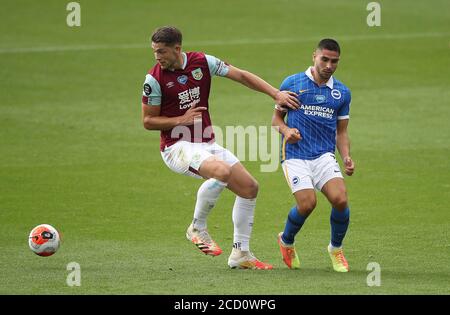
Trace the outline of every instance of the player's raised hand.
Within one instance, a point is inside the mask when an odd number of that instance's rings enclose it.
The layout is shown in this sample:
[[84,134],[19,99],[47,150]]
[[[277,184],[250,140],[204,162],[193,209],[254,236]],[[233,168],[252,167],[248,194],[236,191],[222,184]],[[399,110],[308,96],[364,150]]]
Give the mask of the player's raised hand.
[[350,156],[346,157],[343,160],[345,168],[345,174],[349,176],[353,176],[351,175],[355,172],[354,171],[355,166],[353,161]]
[[278,91],[277,95],[276,93],[275,101],[279,106],[291,108],[291,109],[295,110],[299,108],[300,104],[299,100],[297,98],[297,94],[293,92],[289,91]]
[[185,126],[194,124],[195,120],[200,119],[201,119],[203,110],[204,111],[208,109],[205,107],[198,107],[192,106],[191,108],[187,110],[183,116],[181,116],[180,125],[185,125]]
[[286,140],[289,144],[292,144],[298,142],[302,138],[300,133],[298,129],[296,128],[290,128],[286,129],[284,133],[283,133]]

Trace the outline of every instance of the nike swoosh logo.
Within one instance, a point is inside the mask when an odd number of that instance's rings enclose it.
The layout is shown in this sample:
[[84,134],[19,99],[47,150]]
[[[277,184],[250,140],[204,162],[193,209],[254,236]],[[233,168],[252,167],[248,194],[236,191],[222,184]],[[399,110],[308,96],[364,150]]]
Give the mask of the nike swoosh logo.
[[303,93],[309,90],[307,89],[303,90],[299,90],[299,93]]

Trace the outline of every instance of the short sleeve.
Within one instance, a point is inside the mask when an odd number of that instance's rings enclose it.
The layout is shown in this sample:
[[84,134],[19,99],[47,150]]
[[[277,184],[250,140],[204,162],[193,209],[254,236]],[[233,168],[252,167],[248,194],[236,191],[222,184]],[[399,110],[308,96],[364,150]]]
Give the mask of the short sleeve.
[[[291,76],[289,77],[288,77],[284,80],[283,81],[280,87],[280,91],[293,91],[293,77]],[[288,112],[288,108],[280,106],[281,105],[275,104],[275,109],[282,112]]]
[[226,76],[229,70],[229,65],[221,60],[213,56],[204,54],[207,60],[208,65],[211,76],[215,75],[220,76]]
[[293,81],[293,77],[291,76],[289,77],[288,77],[284,80],[283,81],[280,87],[280,91],[292,91]]
[[338,117],[337,118],[338,120],[349,119],[349,115],[351,99],[351,94],[350,90],[347,89],[345,94],[344,101],[337,114]]
[[142,103],[148,105],[161,105],[161,88],[158,81],[151,75],[147,73],[143,86],[142,99]]

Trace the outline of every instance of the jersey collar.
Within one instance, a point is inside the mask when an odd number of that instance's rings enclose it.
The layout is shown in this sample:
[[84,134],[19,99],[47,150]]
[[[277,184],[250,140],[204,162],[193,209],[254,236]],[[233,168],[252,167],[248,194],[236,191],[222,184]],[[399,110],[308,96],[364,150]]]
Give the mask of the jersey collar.
[[184,70],[186,68],[187,62],[187,56],[185,52],[182,52],[182,54],[184,61],[182,66],[182,70]]
[[[334,84],[334,80],[332,75],[326,83],[326,86],[330,88],[331,89],[333,89]],[[308,77],[309,78],[314,82],[315,82],[314,78],[313,78],[311,70],[313,68],[310,66],[305,72],[305,73]]]

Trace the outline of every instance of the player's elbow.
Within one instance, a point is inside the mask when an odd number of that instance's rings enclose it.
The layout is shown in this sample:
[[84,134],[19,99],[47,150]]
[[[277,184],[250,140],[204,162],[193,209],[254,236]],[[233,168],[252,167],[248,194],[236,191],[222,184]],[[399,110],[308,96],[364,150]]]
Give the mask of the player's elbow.
[[273,114],[271,123],[272,127],[278,127],[278,122],[276,114]]
[[280,115],[276,112],[275,111],[272,117],[271,125],[275,130],[279,131],[280,127],[281,129],[282,122],[285,122],[278,116]]
[[232,78],[234,80],[248,87],[250,87],[251,75],[251,73],[245,70],[239,69],[233,73]]
[[145,117],[143,120],[143,127],[147,130],[155,130],[157,129],[155,125],[153,124],[151,119],[149,117]]
[[344,145],[348,145],[350,144],[350,140],[347,133],[338,133],[336,137],[336,142],[338,146]]

